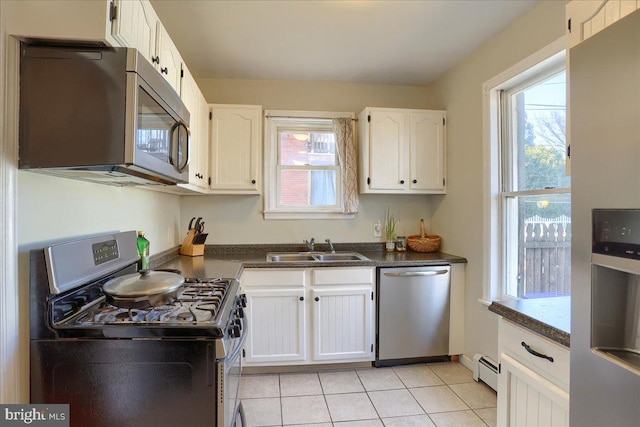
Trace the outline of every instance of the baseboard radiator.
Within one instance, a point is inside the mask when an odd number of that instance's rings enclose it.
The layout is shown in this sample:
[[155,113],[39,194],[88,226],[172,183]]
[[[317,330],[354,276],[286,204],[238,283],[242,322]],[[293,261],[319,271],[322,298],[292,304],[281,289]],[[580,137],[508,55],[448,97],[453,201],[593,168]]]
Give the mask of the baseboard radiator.
[[473,374],[474,381],[482,381],[497,392],[498,372],[498,365],[495,361],[480,353],[474,355]]

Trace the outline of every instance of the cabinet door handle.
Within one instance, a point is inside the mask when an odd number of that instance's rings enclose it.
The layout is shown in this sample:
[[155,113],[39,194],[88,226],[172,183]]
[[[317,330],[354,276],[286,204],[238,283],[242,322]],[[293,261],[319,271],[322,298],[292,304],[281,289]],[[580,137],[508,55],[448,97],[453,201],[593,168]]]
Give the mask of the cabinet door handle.
[[255,179],[251,181],[252,184],[256,184],[256,180]]
[[415,179],[412,181],[415,185],[417,182],[417,180]]
[[302,296],[300,297],[299,298],[300,301],[304,301],[304,297]]
[[551,362],[553,363],[554,361],[553,357],[548,356],[544,354],[538,352],[534,350],[528,345],[523,341],[521,344],[525,349],[526,351],[535,356],[541,358],[546,359]]
[[158,63],[159,65],[159,56],[155,56],[151,58],[153,64],[154,63]]
[[319,301],[319,297],[315,297],[315,301]]
[[160,72],[166,75],[168,75],[168,68],[166,67],[163,67],[163,69],[162,67],[160,71],[162,71]]
[[400,184],[404,184],[406,182],[404,180],[400,180]]

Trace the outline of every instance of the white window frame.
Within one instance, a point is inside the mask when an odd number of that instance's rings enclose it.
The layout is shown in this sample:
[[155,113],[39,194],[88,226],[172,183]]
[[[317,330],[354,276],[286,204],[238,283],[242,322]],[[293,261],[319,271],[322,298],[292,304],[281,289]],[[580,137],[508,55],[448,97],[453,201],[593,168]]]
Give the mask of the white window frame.
[[343,181],[337,153],[336,154],[336,167],[301,167],[305,170],[336,170],[336,204],[331,206],[283,206],[279,205],[280,172],[281,168],[292,169],[291,167],[279,167],[279,130],[283,128],[292,129],[298,129],[302,131],[325,130],[328,122],[331,129],[331,119],[340,117],[355,118],[355,113],[279,110],[265,110],[265,129],[264,137],[265,153],[264,160],[265,180],[264,219],[343,219],[354,218],[355,214],[343,214],[342,180]]
[[566,41],[563,37],[548,45],[499,74],[484,83],[482,88],[483,92],[483,169],[485,173],[483,177],[483,222],[485,226],[483,232],[483,245],[486,249],[483,253],[483,289],[482,296],[479,301],[484,304],[488,305],[494,300],[508,298],[503,293],[505,277],[504,254],[503,250],[505,242],[502,225],[504,221],[503,204],[501,198],[501,178],[502,170],[501,147],[501,138],[502,126],[500,122],[501,112],[500,95],[501,91],[518,85],[547,70],[557,67],[566,62]]

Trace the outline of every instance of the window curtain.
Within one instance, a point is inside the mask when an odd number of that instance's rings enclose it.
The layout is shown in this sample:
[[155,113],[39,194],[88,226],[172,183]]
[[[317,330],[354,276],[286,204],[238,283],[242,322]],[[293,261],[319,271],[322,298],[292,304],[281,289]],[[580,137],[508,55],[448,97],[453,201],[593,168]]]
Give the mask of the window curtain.
[[340,164],[342,179],[343,212],[346,214],[353,214],[359,212],[359,202],[357,188],[357,151],[353,128],[353,119],[349,118],[333,118],[333,126],[337,139],[338,156]]

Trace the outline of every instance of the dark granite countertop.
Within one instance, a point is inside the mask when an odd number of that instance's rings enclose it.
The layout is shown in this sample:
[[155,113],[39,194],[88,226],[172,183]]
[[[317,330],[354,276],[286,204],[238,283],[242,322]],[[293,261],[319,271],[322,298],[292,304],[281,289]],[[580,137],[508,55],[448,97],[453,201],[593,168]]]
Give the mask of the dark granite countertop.
[[[267,262],[266,256],[268,252],[303,252],[307,250],[306,246],[293,244],[233,245],[206,245],[204,256],[194,257],[178,255],[178,249],[173,249],[159,255],[152,257],[152,268],[173,268],[181,270],[185,277],[235,277],[240,274],[241,270],[234,274],[234,268],[300,268],[373,266],[378,267],[395,267],[418,266],[457,263],[467,263],[466,259],[461,257],[440,252],[428,253],[420,253],[409,250],[402,252],[385,252],[383,243],[345,243],[333,245],[337,251],[351,251],[358,252],[367,257],[369,261],[306,262],[284,263]],[[324,251],[328,249],[325,244],[317,244],[315,250]]]
[[158,265],[153,268],[172,269],[179,269],[184,277],[213,278],[230,278],[239,279],[243,268],[242,263],[222,260],[204,256],[194,257],[186,256],[182,255],[178,255],[176,250],[176,256]]
[[511,321],[567,347],[570,347],[570,326],[571,300],[569,296],[556,297],[532,299],[508,300],[495,301],[489,306],[489,310]]
[[[344,243],[334,245],[336,251],[358,252],[370,260],[366,261],[312,262],[279,263],[267,262],[266,255],[270,252],[302,252],[307,251],[306,245],[284,244],[260,245],[212,245],[206,246],[205,257],[213,257],[224,260],[241,262],[245,268],[288,268],[331,267],[342,266],[346,267],[363,266],[390,267],[415,266],[448,263],[466,263],[466,259],[461,257],[440,252],[428,253],[419,253],[408,250],[404,252],[388,252],[384,250],[384,244],[376,243]],[[315,250],[324,251],[329,250],[325,244],[316,244]]]

